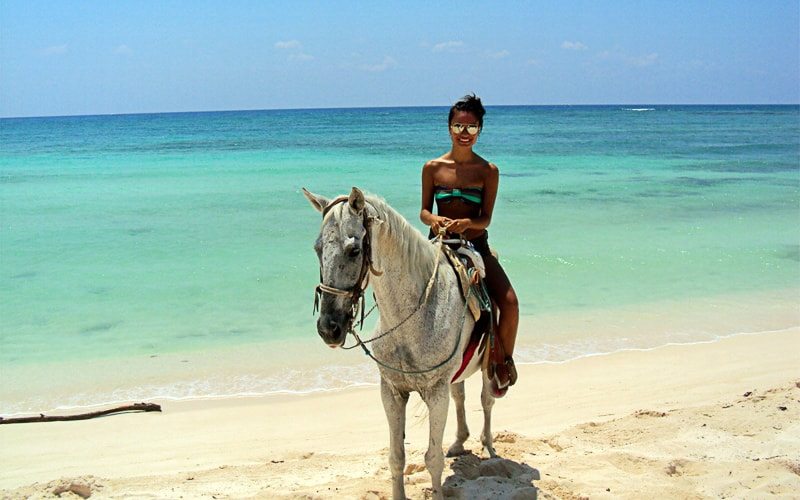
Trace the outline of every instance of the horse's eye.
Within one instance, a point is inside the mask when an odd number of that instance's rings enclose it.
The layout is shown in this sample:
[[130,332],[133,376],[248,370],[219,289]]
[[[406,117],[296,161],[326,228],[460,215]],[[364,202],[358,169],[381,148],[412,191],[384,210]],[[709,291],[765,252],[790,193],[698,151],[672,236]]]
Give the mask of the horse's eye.
[[358,247],[353,247],[348,250],[348,255],[351,257],[356,257],[360,255],[361,251],[362,250]]

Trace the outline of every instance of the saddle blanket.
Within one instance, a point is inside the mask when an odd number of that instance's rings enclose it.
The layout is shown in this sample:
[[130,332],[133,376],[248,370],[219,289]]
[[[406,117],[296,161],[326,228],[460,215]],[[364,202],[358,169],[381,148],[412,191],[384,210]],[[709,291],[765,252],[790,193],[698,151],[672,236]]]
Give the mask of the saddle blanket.
[[481,368],[487,342],[483,342],[485,334],[478,332],[473,332],[462,358],[462,364],[451,380],[451,384],[461,382],[476,372]]

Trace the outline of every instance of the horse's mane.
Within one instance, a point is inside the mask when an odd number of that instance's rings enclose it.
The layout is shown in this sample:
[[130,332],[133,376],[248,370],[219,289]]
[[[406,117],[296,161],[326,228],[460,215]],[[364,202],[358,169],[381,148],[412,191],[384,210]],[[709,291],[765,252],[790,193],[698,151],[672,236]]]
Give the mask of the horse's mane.
[[427,282],[439,257],[439,253],[436,246],[430,243],[420,231],[414,227],[399,213],[394,209],[383,199],[374,195],[366,195],[365,198],[369,206],[374,208],[379,218],[383,221],[382,228],[396,243],[397,257],[404,259],[407,263],[410,275],[414,282],[423,284]]

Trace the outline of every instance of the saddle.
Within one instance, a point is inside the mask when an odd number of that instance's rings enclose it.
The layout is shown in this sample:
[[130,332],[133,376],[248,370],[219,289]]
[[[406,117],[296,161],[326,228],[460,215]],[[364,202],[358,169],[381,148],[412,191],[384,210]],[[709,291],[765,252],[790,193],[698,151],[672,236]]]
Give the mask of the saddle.
[[458,246],[454,249],[449,241],[461,242],[461,240],[446,240],[442,248],[457,276],[462,296],[468,303],[468,307],[475,321],[479,320],[482,312],[492,306],[482,281],[485,276],[485,268],[482,257],[469,243]]

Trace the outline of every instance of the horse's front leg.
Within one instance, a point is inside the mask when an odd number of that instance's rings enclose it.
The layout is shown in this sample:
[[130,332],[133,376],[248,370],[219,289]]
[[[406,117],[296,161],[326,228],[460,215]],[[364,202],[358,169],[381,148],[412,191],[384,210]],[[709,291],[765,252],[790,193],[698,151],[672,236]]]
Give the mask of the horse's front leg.
[[451,396],[455,403],[456,408],[457,424],[456,440],[449,448],[447,454],[449,457],[461,455],[465,453],[463,445],[469,436],[469,431],[466,420],[465,409],[465,385],[463,381],[458,383],[450,385]]
[[405,452],[404,447],[406,408],[409,394],[398,391],[381,378],[381,395],[390,430],[389,463],[392,480],[393,499],[405,500],[404,482]]
[[426,466],[431,476],[433,498],[437,500],[443,498],[441,479],[444,468],[443,437],[447,417],[449,402],[448,388],[450,384],[443,378],[432,387],[420,394],[428,407],[429,417],[429,446],[425,456]]
[[496,453],[493,446],[493,440],[491,430],[491,417],[492,411],[495,401],[492,391],[491,383],[485,371],[482,374],[483,383],[481,395],[481,401],[484,417],[484,424],[481,436],[481,440],[483,447],[483,452],[492,458],[496,457]]

